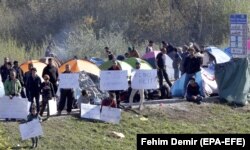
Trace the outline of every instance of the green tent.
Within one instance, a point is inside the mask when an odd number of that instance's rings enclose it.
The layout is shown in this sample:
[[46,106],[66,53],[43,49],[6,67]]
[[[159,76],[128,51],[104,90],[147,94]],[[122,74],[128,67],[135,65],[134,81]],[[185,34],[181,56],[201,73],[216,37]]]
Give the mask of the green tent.
[[247,103],[249,91],[250,89],[250,67],[249,62],[247,58],[242,58],[244,59],[233,59],[232,61],[225,63],[216,65],[215,68],[215,76],[218,87],[220,99],[221,98],[225,100],[230,103],[236,103],[234,104],[244,105]]
[[[121,68],[122,70],[126,70],[131,71],[133,69],[131,65],[125,62],[117,60],[118,64]],[[112,66],[113,62],[112,61],[108,61],[104,63],[100,66],[98,67],[102,70],[107,70]]]
[[136,62],[140,62],[141,64],[141,68],[140,69],[148,70],[152,70],[153,68],[149,63],[144,60],[143,60],[139,58],[138,58],[133,57],[129,58],[125,60],[123,60],[129,64],[134,68],[136,67]]

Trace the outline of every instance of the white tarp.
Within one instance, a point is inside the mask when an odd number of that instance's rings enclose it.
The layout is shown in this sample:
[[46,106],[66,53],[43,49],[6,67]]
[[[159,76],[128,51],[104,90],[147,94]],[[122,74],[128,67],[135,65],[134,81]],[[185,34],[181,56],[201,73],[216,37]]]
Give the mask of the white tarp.
[[117,90],[124,90],[128,89],[128,83],[127,79],[128,73],[126,70],[117,70],[113,71],[101,71],[100,78],[100,88],[102,91]]
[[60,74],[59,77],[59,88],[69,89],[74,88],[79,88],[79,74],[77,73],[62,73],[64,74]]
[[121,110],[117,108],[104,107],[102,108],[102,112],[100,112],[100,106],[87,104],[81,104],[81,118],[92,119],[96,120],[100,120],[106,122],[117,124],[119,124],[121,117]]
[[26,119],[29,113],[29,109],[31,104],[27,99],[24,99],[20,97],[14,97],[11,99],[7,96],[5,96],[0,98],[0,118],[5,119],[5,118],[22,119]]
[[132,80],[131,78],[132,83],[131,85],[133,89],[157,89],[158,87],[158,85],[157,70],[155,69],[151,70],[134,70],[134,72],[132,74]]
[[20,132],[22,140],[30,139],[30,138],[43,135],[43,132],[41,124],[38,119],[35,119],[31,121],[23,124],[20,124],[19,127]]

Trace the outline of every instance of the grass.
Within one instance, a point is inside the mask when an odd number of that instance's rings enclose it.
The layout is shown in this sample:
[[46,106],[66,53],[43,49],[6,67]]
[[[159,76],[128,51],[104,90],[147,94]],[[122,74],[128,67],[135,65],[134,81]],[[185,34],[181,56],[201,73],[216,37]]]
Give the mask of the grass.
[[[194,104],[186,103],[179,104],[169,104],[161,107],[157,105],[153,107],[147,107],[140,116],[130,111],[122,111],[122,119],[119,125],[107,124],[109,123],[93,122],[79,119],[77,116],[68,116],[52,117],[50,120],[43,122],[44,137],[40,138],[38,149],[82,149],[86,150],[107,149],[120,149],[129,150],[136,149],[136,134],[141,133],[250,133],[250,107],[247,106],[242,108],[231,108],[233,107],[217,104],[203,104],[199,106]],[[20,147],[27,148],[27,146],[31,145],[31,141],[21,141],[18,129],[18,122],[1,122],[0,125],[1,132],[0,133],[0,148],[14,148],[20,143]],[[118,139],[109,135],[111,131],[121,132],[125,135],[125,139]],[[140,119],[142,115],[148,117],[148,121],[141,121]]]

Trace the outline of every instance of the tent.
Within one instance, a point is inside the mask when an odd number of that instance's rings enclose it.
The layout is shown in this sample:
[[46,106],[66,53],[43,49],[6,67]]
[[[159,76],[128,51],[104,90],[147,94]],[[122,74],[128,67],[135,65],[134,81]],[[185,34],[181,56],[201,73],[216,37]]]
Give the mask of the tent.
[[58,59],[55,57],[44,57],[40,59],[39,60],[39,61],[44,63],[47,64],[48,64],[48,59],[51,58],[52,60],[52,64],[58,68],[62,65],[62,62]]
[[84,71],[91,74],[99,77],[100,73],[100,69],[97,66],[97,65],[87,60],[77,59],[72,59],[66,62],[59,68],[59,72],[61,73],[65,71],[65,67],[67,63],[68,64],[71,66],[71,71],[74,72],[79,72]]
[[94,57],[92,57],[88,60],[94,63],[98,66],[102,65],[104,62],[104,60],[100,58]]
[[147,53],[142,56],[142,59],[146,60],[153,68],[156,68],[155,64],[155,60],[156,56],[161,52],[159,51],[154,51]]
[[28,70],[28,65],[31,63],[33,63],[34,68],[38,69],[37,70],[37,73],[39,77],[43,80],[42,75],[43,70],[47,65],[44,63],[40,62],[37,60],[32,60],[25,62],[20,65],[20,67],[24,73],[30,70]]
[[[120,66],[122,70],[126,70],[131,71],[133,69],[131,65],[126,62],[117,60],[119,66]],[[102,70],[107,70],[112,66],[113,62],[112,61],[108,61],[106,62],[100,66],[98,67]]]
[[125,62],[126,62],[132,66],[134,69],[136,66],[136,62],[140,62],[141,64],[141,69],[148,70],[149,70],[153,69],[151,65],[147,62],[146,61],[139,58],[132,57],[125,60]]
[[[143,55],[145,56],[141,57],[148,62],[153,68],[156,68],[155,63],[155,62],[157,55],[161,52],[159,51],[152,51],[154,52],[150,52]],[[166,69],[170,80],[174,80],[174,70],[172,65],[173,61],[172,60],[169,56],[170,55],[167,55],[167,59],[166,64],[165,64],[167,68]]]
[[215,61],[216,64],[224,63],[230,61],[231,58],[223,51],[216,47],[206,47],[205,49],[205,53],[209,53],[208,57],[209,56],[212,56]]
[[215,68],[215,73],[216,81],[218,85],[219,93],[220,98],[225,99],[227,102],[241,105],[245,105],[247,102],[248,95],[250,90],[250,68],[249,61],[246,57],[241,59],[233,59],[232,61],[225,63],[216,65]]
[[[205,49],[205,53],[203,59],[203,65],[208,67],[201,68],[201,71],[197,73],[196,72],[195,78],[201,88],[201,92],[205,95],[217,94],[218,92],[218,88],[215,76],[215,72],[214,67],[215,64],[219,64],[230,61],[230,57],[225,53],[221,50],[215,47],[208,47],[206,48]],[[171,88],[171,92],[173,96],[180,97],[184,96],[185,92],[184,90],[185,74],[180,78],[180,79],[175,82]]]

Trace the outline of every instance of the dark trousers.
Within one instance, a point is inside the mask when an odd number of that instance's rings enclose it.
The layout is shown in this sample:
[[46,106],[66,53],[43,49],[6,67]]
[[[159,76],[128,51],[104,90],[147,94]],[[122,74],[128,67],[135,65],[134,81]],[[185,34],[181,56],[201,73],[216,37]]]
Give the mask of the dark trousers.
[[40,116],[43,116],[43,113],[46,107],[47,106],[47,117],[49,117],[49,107],[47,105],[48,104],[48,100],[52,99],[50,98],[43,98],[42,102],[42,106],[40,112]]
[[32,139],[31,137],[32,143],[32,145],[36,145],[37,147],[38,141],[38,137],[33,137]]
[[169,79],[168,76],[168,75],[165,68],[159,68],[158,71],[159,84],[160,88],[163,86],[163,77],[164,77],[167,83],[171,88],[172,84]]
[[203,100],[203,97],[201,96],[197,96],[197,98],[195,100],[192,96],[194,95],[187,95],[186,97],[187,101],[194,102],[199,102]]
[[57,93],[58,87],[57,83],[52,83],[55,94]]
[[31,113],[31,108],[34,103],[34,99],[35,97],[37,111],[38,113],[40,110],[40,103],[39,102],[40,98],[40,94],[38,93],[39,94],[35,93],[37,94],[30,93],[29,96],[29,101],[31,102],[30,111]]
[[67,112],[71,112],[72,108],[72,104],[74,100],[74,94],[73,90],[69,89],[71,90],[65,89],[63,89],[62,88],[61,93],[60,99],[59,106],[58,110],[61,111],[63,110],[65,105],[67,99]]

